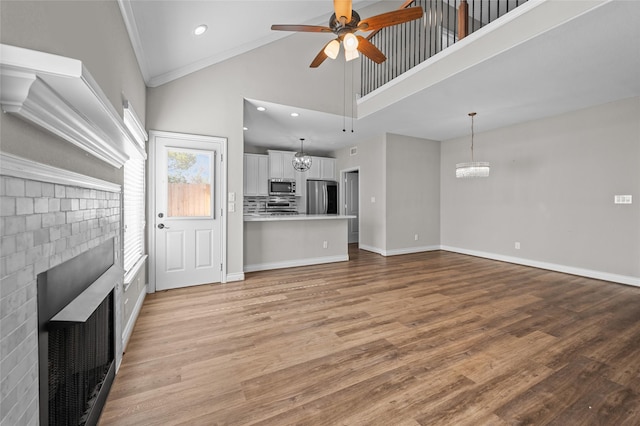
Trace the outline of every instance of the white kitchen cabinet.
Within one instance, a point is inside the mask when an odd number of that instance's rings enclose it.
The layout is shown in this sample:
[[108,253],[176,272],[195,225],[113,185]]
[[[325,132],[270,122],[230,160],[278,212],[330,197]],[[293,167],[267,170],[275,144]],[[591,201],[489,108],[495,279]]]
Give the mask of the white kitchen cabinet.
[[267,155],[251,154],[244,154],[244,196],[268,196],[269,165],[269,158]]
[[335,159],[331,158],[320,158],[320,169],[321,179],[336,180],[335,173]]
[[269,178],[278,178],[295,179],[295,171],[293,168],[292,161],[295,154],[294,152],[284,151],[268,150],[269,166]]
[[321,157],[312,157],[312,164],[311,168],[307,173],[306,179],[320,179],[335,180],[335,159],[331,158]]

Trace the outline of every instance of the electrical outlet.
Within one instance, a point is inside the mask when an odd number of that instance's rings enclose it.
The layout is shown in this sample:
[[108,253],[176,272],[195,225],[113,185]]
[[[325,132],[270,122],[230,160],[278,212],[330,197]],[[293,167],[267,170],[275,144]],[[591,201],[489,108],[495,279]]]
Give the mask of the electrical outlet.
[[521,248],[520,243],[521,242],[515,242],[515,249],[519,250]]
[[417,234],[414,235],[414,240],[417,241],[418,241],[419,237],[419,235]]
[[372,196],[371,199],[371,203],[375,203],[376,201],[376,200],[375,196]]
[[323,243],[323,248],[326,249],[328,248],[328,243],[329,242],[325,241]]

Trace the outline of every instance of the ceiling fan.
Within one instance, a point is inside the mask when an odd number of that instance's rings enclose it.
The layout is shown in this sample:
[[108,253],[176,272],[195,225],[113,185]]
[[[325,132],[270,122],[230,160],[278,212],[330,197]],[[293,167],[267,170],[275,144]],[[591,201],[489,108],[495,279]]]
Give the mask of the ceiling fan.
[[333,33],[338,37],[327,43],[310,64],[310,68],[316,68],[328,57],[335,59],[339,52],[341,41],[345,51],[345,58],[348,62],[358,57],[358,51],[379,64],[386,60],[386,56],[373,44],[366,38],[360,35],[354,35],[358,31],[376,31],[388,26],[396,25],[414,20],[423,16],[423,10],[420,6],[405,8],[414,0],[407,0],[400,9],[373,16],[362,20],[356,11],[352,10],[352,0],[334,0],[334,12],[330,18],[328,27],[312,25],[272,25],[271,30],[303,32]]

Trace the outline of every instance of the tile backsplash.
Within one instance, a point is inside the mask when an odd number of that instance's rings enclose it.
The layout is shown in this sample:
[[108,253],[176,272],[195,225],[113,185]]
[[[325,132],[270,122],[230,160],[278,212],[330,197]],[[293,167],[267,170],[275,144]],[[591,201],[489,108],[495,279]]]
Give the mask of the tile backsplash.
[[299,206],[297,206],[297,201],[295,196],[245,196],[243,202],[243,213],[246,214],[264,213],[268,210],[267,207],[267,203],[271,201],[286,201],[290,203],[290,205],[295,206],[299,209]]

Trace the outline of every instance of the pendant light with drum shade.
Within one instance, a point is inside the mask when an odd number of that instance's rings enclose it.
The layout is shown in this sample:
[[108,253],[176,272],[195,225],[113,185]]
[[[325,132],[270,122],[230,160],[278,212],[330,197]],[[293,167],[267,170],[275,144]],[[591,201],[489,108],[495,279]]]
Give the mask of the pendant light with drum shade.
[[297,171],[304,172],[310,169],[312,164],[312,160],[310,156],[305,153],[303,147],[304,138],[300,138],[301,144],[301,148],[300,152],[296,152],[292,160],[293,168]]
[[456,163],[456,178],[488,177],[490,172],[490,166],[488,162],[478,162],[474,161],[473,149],[474,131],[474,118],[476,114],[474,111],[468,114],[471,118],[471,162],[461,163]]

